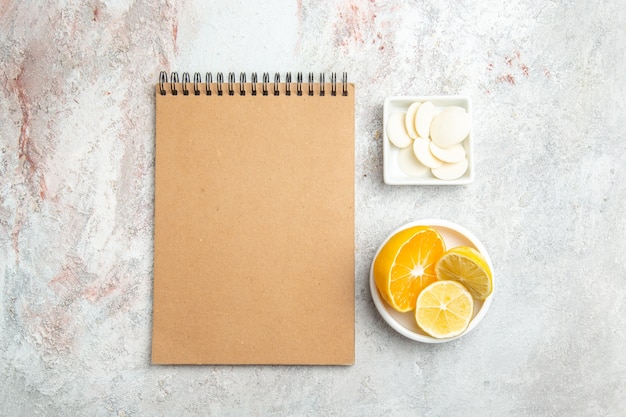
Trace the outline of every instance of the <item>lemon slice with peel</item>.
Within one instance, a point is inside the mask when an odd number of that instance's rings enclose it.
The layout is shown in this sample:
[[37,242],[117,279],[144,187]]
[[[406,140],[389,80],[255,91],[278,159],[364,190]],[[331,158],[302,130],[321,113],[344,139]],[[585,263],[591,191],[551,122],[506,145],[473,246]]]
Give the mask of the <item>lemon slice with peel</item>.
[[487,262],[480,252],[471,247],[465,246],[458,246],[447,251],[438,261],[435,268],[438,279],[443,280],[452,280],[462,283],[476,300],[483,300],[491,294],[493,290],[493,281],[492,272]]
[[473,315],[474,302],[470,293],[463,285],[455,281],[436,281],[421,291],[416,301],[415,319],[419,327],[426,333],[435,338],[448,338],[457,336],[461,334],[466,330]]

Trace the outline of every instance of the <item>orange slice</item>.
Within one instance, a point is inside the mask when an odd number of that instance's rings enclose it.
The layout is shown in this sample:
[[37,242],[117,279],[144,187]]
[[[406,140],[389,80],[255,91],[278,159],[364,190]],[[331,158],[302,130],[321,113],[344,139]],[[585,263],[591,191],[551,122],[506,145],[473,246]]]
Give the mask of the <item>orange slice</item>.
[[384,245],[374,260],[373,271],[375,283],[383,299],[393,308],[398,311],[403,312],[414,310],[417,298],[422,289],[437,279],[435,268],[436,263],[445,252],[445,244],[443,239],[435,229],[425,226],[414,226],[401,231],[392,236]]
[[415,318],[418,325],[422,330],[431,336],[437,338],[447,338],[459,335],[466,330],[473,315],[473,300],[471,295],[467,289],[461,284],[455,281],[437,281],[424,289],[420,294],[417,300],[415,314]]

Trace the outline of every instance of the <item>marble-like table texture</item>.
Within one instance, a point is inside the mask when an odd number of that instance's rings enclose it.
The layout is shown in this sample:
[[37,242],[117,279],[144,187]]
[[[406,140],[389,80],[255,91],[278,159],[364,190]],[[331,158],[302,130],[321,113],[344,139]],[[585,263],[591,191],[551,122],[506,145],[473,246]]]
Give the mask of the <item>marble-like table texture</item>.
[[[626,5],[623,0],[417,1],[175,1],[0,1],[0,416],[625,416],[626,403]],[[160,71],[348,72],[356,87],[356,275],[356,363],[350,367],[150,366],[154,150],[154,86]],[[489,251],[495,267],[496,291],[489,314],[471,334],[441,346],[420,344],[400,336],[379,317],[369,294],[368,273],[375,250],[388,233],[408,221],[434,217],[459,223],[474,232]],[[382,106],[385,96],[463,94],[473,98],[476,181],[468,186],[386,186],[382,180]]]

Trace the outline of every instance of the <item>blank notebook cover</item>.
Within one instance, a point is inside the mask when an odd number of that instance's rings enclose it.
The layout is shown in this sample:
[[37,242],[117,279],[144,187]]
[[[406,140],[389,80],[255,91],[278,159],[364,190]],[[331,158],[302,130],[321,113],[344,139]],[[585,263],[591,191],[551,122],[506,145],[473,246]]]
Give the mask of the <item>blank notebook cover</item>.
[[225,81],[220,73],[214,81],[209,72],[201,81],[198,73],[191,82],[185,73],[179,83],[177,73],[168,78],[164,73],[156,87],[156,126],[154,279],[152,359],[153,364],[321,364],[349,365],[354,363],[354,86],[345,75],[339,82],[333,73],[327,83],[322,76],[307,82],[280,82],[276,75],[272,83],[266,73],[262,81],[246,82],[244,73],[236,83],[232,73]]

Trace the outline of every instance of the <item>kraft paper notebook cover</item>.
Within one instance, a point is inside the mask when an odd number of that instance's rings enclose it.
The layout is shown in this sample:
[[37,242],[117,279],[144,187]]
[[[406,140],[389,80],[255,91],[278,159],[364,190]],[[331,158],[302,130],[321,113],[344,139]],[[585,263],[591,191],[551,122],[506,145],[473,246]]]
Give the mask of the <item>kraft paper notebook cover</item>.
[[282,83],[279,74],[257,80],[255,73],[247,83],[243,72],[239,78],[196,74],[192,81],[186,72],[179,81],[177,72],[168,77],[163,72],[156,88],[156,127],[154,280],[152,362],[158,364],[354,364],[354,85],[331,74],[327,83],[323,74],[304,83],[300,73],[292,83],[290,73]]

